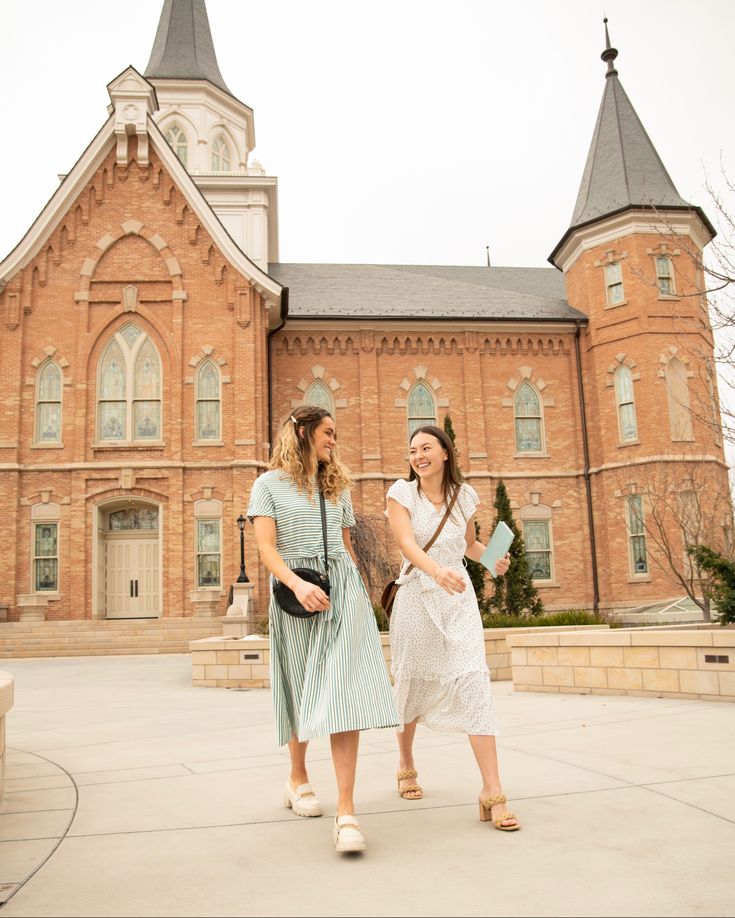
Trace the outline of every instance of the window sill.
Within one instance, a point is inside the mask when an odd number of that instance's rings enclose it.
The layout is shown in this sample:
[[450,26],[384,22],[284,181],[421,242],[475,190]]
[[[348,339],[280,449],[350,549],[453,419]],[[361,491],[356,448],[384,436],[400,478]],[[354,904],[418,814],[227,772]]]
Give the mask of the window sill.
[[626,300],[621,301],[621,302],[613,304],[609,304],[609,303],[604,306],[604,310],[611,310],[628,305],[628,301]]
[[680,297],[675,294],[662,294],[660,293],[658,297],[658,301],[679,301]]
[[620,448],[625,448],[631,446],[640,445],[641,440],[637,438],[635,439],[626,441],[618,444],[617,448],[622,449]]
[[221,586],[200,585],[195,588],[199,592],[205,592],[218,595],[223,596],[225,595],[223,591]]
[[37,443],[32,443],[30,447],[32,449],[63,449],[63,443],[59,442],[51,442],[47,443],[39,442]]
[[58,601],[61,599],[61,595],[59,591],[50,591],[36,590],[32,591],[32,595],[45,598],[49,601]]
[[514,454],[514,458],[550,458],[550,454],[547,452],[523,451],[516,451]]
[[207,447],[209,446],[222,447],[226,445],[223,440],[203,440],[201,441],[193,441],[192,444],[193,447]]
[[647,574],[648,575],[635,575],[628,578],[628,583],[632,584],[639,583],[647,583],[652,582],[652,576]]
[[561,587],[560,583],[553,581],[532,580],[533,586],[539,589],[545,589],[549,588],[556,589]]
[[164,441],[151,441],[143,443],[138,441],[130,442],[119,441],[112,443],[103,443],[97,442],[92,444],[92,449],[99,450],[122,450],[120,449],[133,450],[161,449],[166,445]]

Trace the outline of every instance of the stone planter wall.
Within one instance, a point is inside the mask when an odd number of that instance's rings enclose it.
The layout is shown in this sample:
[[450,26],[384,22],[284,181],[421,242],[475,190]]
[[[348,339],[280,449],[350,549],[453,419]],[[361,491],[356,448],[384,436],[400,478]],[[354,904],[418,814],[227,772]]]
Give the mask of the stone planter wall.
[[735,701],[735,630],[715,627],[690,629],[682,626],[669,629],[617,629],[604,633],[559,633],[515,635],[510,637],[514,689],[524,691],[667,697]]
[[[230,687],[269,688],[270,641],[267,637],[256,638],[251,635],[243,638],[231,637],[212,637],[189,642],[192,659],[192,682],[194,686],[207,687]],[[494,680],[508,680],[512,677],[510,650],[505,638],[516,633],[533,634],[553,630],[547,627],[530,627],[526,628],[484,629],[486,659]],[[554,629],[558,633],[583,630],[608,631],[608,625],[591,625],[587,626],[564,626]],[[389,636],[383,632],[381,639],[385,659],[388,666],[390,662]]]
[[14,681],[12,675],[5,671],[0,670],[0,800],[2,800],[5,787],[5,764],[6,758],[5,754],[6,720],[6,715],[12,707],[14,699]]

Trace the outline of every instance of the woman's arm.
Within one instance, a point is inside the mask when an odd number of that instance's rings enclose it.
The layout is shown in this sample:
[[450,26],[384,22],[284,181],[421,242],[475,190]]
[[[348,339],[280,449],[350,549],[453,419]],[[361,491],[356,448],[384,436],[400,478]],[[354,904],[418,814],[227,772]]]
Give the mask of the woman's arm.
[[406,508],[390,497],[387,503],[388,520],[393,535],[403,555],[409,562],[432,578],[443,589],[450,594],[464,592],[466,585],[464,579],[456,572],[441,566],[419,547],[415,540],[409,514]]
[[284,562],[277,550],[277,531],[276,522],[272,517],[262,516],[255,516],[253,522],[256,542],[261,560],[269,572],[293,591],[300,603],[309,611],[325,611],[329,606],[329,599],[322,589],[315,584],[308,583],[297,576]]
[[[474,514],[467,525],[466,533],[465,537],[467,545],[465,556],[474,561],[479,561],[484,551],[486,546],[477,540],[476,535],[475,519]],[[508,553],[503,557],[498,559],[495,564],[495,571],[497,575],[502,576],[507,571],[510,564],[510,558]]]
[[342,527],[342,535],[344,544],[348,552],[352,558],[356,566],[358,563],[356,555],[353,547],[351,541],[350,529],[346,527]]

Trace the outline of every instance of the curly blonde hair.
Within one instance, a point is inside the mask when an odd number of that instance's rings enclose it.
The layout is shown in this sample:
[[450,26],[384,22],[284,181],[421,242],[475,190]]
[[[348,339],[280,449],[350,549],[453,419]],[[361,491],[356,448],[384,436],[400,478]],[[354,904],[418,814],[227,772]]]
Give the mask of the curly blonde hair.
[[[296,408],[282,419],[276,437],[270,464],[270,469],[283,471],[294,480],[299,490],[304,491],[310,499],[314,496],[313,478],[316,474],[317,484],[327,500],[336,501],[344,491],[352,488],[352,479],[348,469],[342,464],[335,446],[329,462],[318,462],[314,445],[314,432],[324,419],[331,416],[330,411],[311,405],[304,405]],[[299,429],[303,429],[303,435],[299,435]]]

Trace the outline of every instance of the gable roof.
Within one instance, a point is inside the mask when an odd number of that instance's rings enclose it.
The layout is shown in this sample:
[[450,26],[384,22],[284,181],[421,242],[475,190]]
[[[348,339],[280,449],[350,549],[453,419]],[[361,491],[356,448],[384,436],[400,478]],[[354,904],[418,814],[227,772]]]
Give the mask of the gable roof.
[[289,289],[289,318],[321,319],[332,318],[468,320],[501,320],[586,321],[584,314],[571,307],[566,300],[563,275],[553,268],[533,268],[389,265],[299,264],[279,263],[269,265],[269,274]]
[[144,76],[153,79],[179,79],[206,80],[232,95],[221,74],[216,56],[204,0],[165,0],[150,57]]

